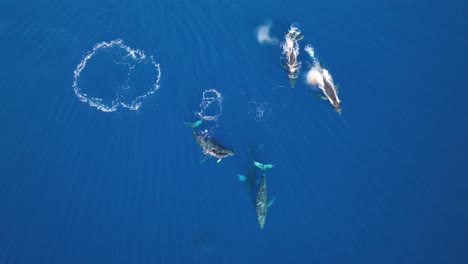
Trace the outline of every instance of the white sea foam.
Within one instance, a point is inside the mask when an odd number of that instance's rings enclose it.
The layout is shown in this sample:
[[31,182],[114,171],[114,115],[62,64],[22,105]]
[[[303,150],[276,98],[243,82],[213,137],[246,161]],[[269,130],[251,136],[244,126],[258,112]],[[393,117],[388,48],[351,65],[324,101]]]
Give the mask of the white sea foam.
[[275,37],[271,37],[270,35],[270,31],[272,24],[271,22],[267,22],[263,25],[259,26],[256,30],[257,34],[257,39],[260,44],[266,43],[274,45],[275,45],[278,43],[278,39]]
[[305,46],[304,49],[310,56],[313,59],[315,59],[315,55],[314,48],[309,44]]
[[[161,69],[159,63],[155,63],[153,56],[147,57],[143,51],[137,49],[133,49],[125,45],[121,39],[117,39],[109,42],[104,41],[95,45],[92,50],[86,53],[74,72],[74,81],[72,86],[76,95],[80,101],[87,103],[91,106],[104,112],[113,112],[122,107],[132,110],[138,110],[143,103],[144,99],[153,94],[160,88]],[[93,91],[89,87],[87,92],[79,86],[81,73],[85,70],[87,64],[92,62],[89,60],[98,53],[109,54],[116,56],[112,63],[128,67],[127,79],[125,84],[115,87],[106,87],[114,97],[110,103],[108,102],[105,103],[103,99],[92,95],[87,95]],[[154,78],[154,83],[148,87],[143,89],[140,87],[134,87],[130,81],[135,69],[136,65],[151,65],[158,72]],[[127,90],[143,90],[138,94],[132,94],[124,99],[119,91],[124,89]]]

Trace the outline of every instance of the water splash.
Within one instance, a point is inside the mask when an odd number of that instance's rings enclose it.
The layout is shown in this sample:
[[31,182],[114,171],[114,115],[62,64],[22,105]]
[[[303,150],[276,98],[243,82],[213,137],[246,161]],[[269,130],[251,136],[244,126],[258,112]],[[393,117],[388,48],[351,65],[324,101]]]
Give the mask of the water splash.
[[315,59],[315,52],[313,47],[309,44],[305,46],[304,49],[309,55],[312,59]]
[[264,44],[265,43],[275,45],[278,43],[278,39],[275,37],[271,37],[270,35],[270,31],[272,24],[271,22],[267,21],[266,23],[260,26],[256,29],[257,35],[257,40],[260,44]]

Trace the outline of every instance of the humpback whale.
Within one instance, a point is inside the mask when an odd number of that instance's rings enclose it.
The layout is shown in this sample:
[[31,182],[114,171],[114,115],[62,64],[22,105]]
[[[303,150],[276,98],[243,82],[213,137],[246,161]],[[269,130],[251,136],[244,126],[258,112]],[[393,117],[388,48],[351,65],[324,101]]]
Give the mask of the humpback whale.
[[[331,77],[326,69],[322,69],[323,73],[325,76],[325,78],[323,78],[324,84],[323,89],[322,89],[325,95],[335,110],[340,114],[341,114],[341,110],[340,101],[337,94],[337,91],[334,85],[331,81]],[[326,77],[330,76],[330,78]]]
[[207,155],[217,158],[219,160],[216,162],[220,162],[223,158],[234,155],[235,153],[231,150],[225,147],[218,143],[214,140],[206,136],[201,135],[197,133],[194,131],[192,131],[194,137],[197,143],[199,144],[202,149],[204,154]]
[[314,65],[309,71],[307,75],[307,83],[318,86],[323,92],[324,96],[318,95],[313,95],[320,99],[328,100],[335,110],[341,115],[341,111],[340,100],[338,97],[338,90],[334,83],[332,78],[330,74],[327,69],[325,69],[315,56],[314,48],[309,44],[304,47],[304,50],[309,54],[313,61]]
[[312,67],[307,76],[307,81],[309,84],[316,85],[323,91],[324,96],[318,96],[317,98],[328,100],[335,110],[340,114],[341,114],[340,98],[339,100],[338,95],[337,89],[334,84],[331,76],[327,70],[322,68],[319,63],[315,63],[314,67]]
[[296,61],[299,54],[299,46],[298,41],[304,37],[299,35],[301,33],[297,27],[291,26],[288,32],[285,37],[285,41],[282,46],[284,59],[285,59],[284,68],[287,71],[290,85],[294,87],[296,78],[297,79],[299,71],[301,67],[301,62]]
[[256,196],[255,203],[256,210],[257,216],[257,220],[260,228],[263,229],[265,224],[268,208],[269,207],[274,203],[275,199],[275,198],[269,201],[267,199],[267,188],[266,181],[265,170],[268,169],[272,168],[274,166],[271,164],[263,164],[254,161],[254,165],[262,170],[263,172],[261,179],[260,185]]

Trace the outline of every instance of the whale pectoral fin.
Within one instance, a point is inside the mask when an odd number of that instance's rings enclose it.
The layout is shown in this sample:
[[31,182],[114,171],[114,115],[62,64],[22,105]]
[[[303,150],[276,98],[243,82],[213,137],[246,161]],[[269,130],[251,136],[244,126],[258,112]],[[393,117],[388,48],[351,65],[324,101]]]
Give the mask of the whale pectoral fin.
[[339,86],[340,85],[336,84],[335,88],[337,95],[340,91]]
[[298,36],[294,39],[297,41],[301,40],[305,37],[302,35]]
[[269,207],[273,205],[276,199],[276,197],[273,197],[272,199],[268,201],[267,207]]
[[206,155],[200,162],[200,164],[202,164],[207,160],[211,158],[210,156]]
[[288,68],[286,64],[281,60],[280,59],[279,63],[281,67],[284,71],[288,72]]
[[238,176],[239,181],[245,182],[247,178],[245,175],[240,174],[236,175]]
[[223,158],[221,158],[217,160],[217,163],[220,163],[222,159]]
[[320,100],[328,100],[326,96],[319,94],[312,94],[313,97]]
[[198,120],[192,123],[190,122],[183,122],[183,124],[187,127],[191,128],[195,128],[199,126],[202,122],[202,119]]

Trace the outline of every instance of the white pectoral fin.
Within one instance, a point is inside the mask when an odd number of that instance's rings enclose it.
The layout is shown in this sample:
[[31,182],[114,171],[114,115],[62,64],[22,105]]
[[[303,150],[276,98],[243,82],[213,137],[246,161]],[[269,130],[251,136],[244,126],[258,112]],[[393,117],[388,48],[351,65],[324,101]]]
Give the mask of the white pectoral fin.
[[320,94],[313,94],[311,95],[317,99],[321,100],[325,100],[325,101],[329,99],[325,96]]
[[200,164],[202,164],[207,160],[211,158],[211,157],[206,155],[200,162]]
[[222,159],[223,158],[221,158],[217,160],[217,163],[220,163]]
[[268,201],[267,207],[269,207],[273,205],[276,199],[276,197],[273,197],[272,199]]

